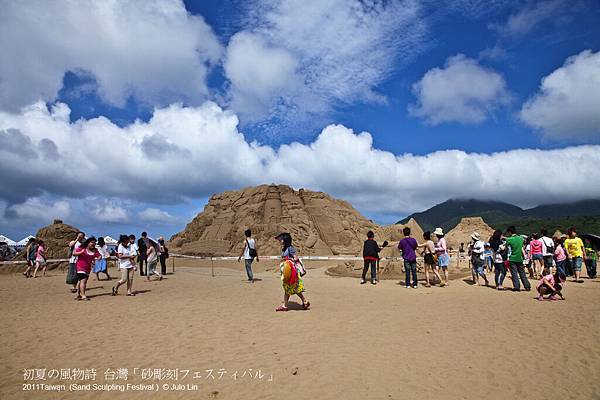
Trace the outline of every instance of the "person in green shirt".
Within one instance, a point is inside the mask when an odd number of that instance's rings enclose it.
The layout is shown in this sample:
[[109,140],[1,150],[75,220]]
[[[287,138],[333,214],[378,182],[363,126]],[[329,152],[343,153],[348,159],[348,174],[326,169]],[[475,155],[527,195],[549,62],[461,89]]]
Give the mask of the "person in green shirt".
[[520,282],[522,282],[525,290],[530,292],[531,286],[527,277],[523,263],[525,257],[524,244],[524,239],[518,235],[515,226],[510,226],[507,230],[506,246],[509,252],[509,256],[508,258],[513,286],[513,291],[520,291]]
[[591,242],[589,238],[586,238],[584,247],[586,259],[585,261],[587,273],[589,278],[592,279],[596,279],[597,259],[597,250],[593,243]]

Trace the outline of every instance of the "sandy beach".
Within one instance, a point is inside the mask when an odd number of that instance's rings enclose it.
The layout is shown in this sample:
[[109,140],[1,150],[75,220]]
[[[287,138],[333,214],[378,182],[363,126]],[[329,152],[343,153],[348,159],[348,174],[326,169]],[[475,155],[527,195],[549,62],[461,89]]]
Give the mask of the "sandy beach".
[[[577,399],[600,398],[600,351],[597,346],[600,335],[600,281],[585,280],[585,284],[566,283],[566,301],[535,302],[533,292],[509,293],[471,285],[462,279],[452,280],[449,287],[406,289],[391,279],[376,286],[359,284],[357,279],[327,276],[324,266],[313,263],[304,283],[313,309],[275,313],[282,292],[279,278],[272,269],[275,262],[261,262],[256,283],[246,283],[241,263],[217,264],[215,278],[207,266],[179,266],[161,282],[145,282],[136,274],[137,297],[109,296],[113,282],[91,280],[88,286],[91,302],[74,302],[60,271],[51,271],[49,278],[27,279],[15,274],[0,275],[0,315],[2,323],[0,338],[0,398],[5,399],[177,398],[184,399],[279,399],[290,397],[313,399],[503,399],[510,398],[537,399],[550,398]],[[24,380],[26,369],[52,370],[96,368],[96,380]],[[153,385],[153,392],[131,389],[124,392],[86,389],[68,392],[71,383],[105,385]],[[128,368],[128,380],[106,380],[105,371]],[[142,369],[163,369],[163,379],[144,379]],[[67,392],[43,391],[38,384],[65,385]],[[165,369],[178,370],[178,380],[166,379],[174,376]]]

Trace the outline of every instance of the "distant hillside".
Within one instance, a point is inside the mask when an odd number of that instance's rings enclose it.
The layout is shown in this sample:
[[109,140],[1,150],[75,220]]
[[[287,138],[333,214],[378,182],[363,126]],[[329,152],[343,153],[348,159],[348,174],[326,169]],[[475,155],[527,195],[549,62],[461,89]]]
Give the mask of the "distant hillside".
[[532,232],[544,227],[550,231],[558,229],[563,230],[569,226],[575,226],[582,232],[600,232],[600,200],[589,200],[573,203],[545,205],[525,210],[517,206],[502,202],[473,200],[452,199],[421,212],[415,213],[398,222],[400,224],[406,223],[410,218],[414,218],[425,230],[431,230],[439,226],[447,231],[455,227],[462,217],[481,216],[488,225],[498,229],[503,229],[514,224],[520,232]]

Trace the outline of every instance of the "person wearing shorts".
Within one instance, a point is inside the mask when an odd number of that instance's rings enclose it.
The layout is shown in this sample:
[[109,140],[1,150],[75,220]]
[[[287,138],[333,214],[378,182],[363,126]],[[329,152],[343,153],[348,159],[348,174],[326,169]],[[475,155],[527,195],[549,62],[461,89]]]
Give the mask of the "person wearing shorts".
[[434,233],[438,239],[437,243],[435,245],[435,251],[438,258],[438,266],[443,272],[445,280],[444,281],[444,286],[448,286],[448,266],[450,263],[450,259],[449,255],[447,251],[447,246],[446,242],[442,228],[439,227],[435,229]]
[[96,238],[92,236],[85,240],[81,247],[74,251],[74,255],[78,257],[76,265],[77,275],[77,284],[78,294],[75,300],[90,300],[86,295],[86,288],[88,279],[92,268],[92,263],[103,258],[96,248]]
[[119,245],[117,249],[117,257],[119,261],[119,267],[121,271],[121,278],[112,289],[112,296],[117,296],[119,287],[123,284],[126,284],[127,290],[127,296],[136,296],[132,291],[132,287],[134,272],[136,269],[135,259],[137,252],[132,248],[134,241],[129,239],[131,238],[126,235],[121,235],[119,239]]
[[585,248],[582,240],[578,237],[575,228],[570,228],[567,230],[568,238],[564,242],[564,246],[567,255],[567,259],[569,260],[575,276],[574,282],[583,283],[581,279],[581,271],[583,263],[586,259],[585,254]]

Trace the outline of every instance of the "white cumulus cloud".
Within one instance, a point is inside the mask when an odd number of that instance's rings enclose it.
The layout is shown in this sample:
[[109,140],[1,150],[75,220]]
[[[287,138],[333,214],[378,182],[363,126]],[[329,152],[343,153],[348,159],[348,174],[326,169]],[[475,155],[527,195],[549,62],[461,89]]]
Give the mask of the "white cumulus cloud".
[[37,197],[31,197],[20,203],[5,208],[5,213],[8,213],[12,217],[17,219],[29,221],[34,220],[43,223],[49,223],[56,219],[62,219],[69,218],[71,214],[71,208],[69,202],[62,200],[52,202],[44,201]]
[[[588,184],[600,180],[600,146],[588,145],[552,150],[523,149],[489,154],[468,153],[458,150],[439,151],[426,155],[396,154],[373,147],[373,138],[369,132],[356,133],[341,125],[331,125],[325,128],[313,142],[305,144],[295,142],[275,147],[249,143],[237,129],[238,117],[210,102],[198,107],[173,106],[156,110],[148,122],[138,121],[124,127],[118,127],[105,118],[69,122],[69,107],[57,103],[51,110],[42,104],[33,105],[17,115],[0,111],[0,138],[14,146],[21,146],[27,151],[0,150],[0,179],[10,185],[0,185],[0,201],[7,203],[7,210],[23,203],[30,209],[47,208],[45,204],[30,203],[41,193],[58,198],[84,199],[91,196],[107,200],[92,208],[95,217],[112,223],[126,220],[128,201],[148,204],[138,217],[166,221],[170,216],[151,204],[174,204],[191,199],[203,198],[224,190],[274,182],[324,191],[347,200],[363,211],[401,215],[420,210],[452,197],[468,197],[508,201],[524,206],[600,197],[600,186]],[[52,140],[58,157],[47,159],[39,155],[42,151],[38,144],[44,139]],[[552,171],[561,166],[560,173],[541,179],[530,171]]]
[[585,50],[578,54],[568,58],[562,66],[543,78],[538,92],[523,105],[520,114],[521,119],[527,124],[542,131],[545,137],[552,139],[587,139],[600,137],[600,52],[595,53],[590,50]]
[[491,69],[481,66],[477,61],[459,54],[449,58],[443,68],[436,67],[427,71],[421,79],[412,86],[412,92],[417,98],[417,103],[409,106],[409,113],[414,116],[425,119],[428,123],[435,125],[446,122],[458,122],[468,124],[476,124],[484,122],[494,110],[505,105],[511,100],[503,77]]
[[157,208],[149,207],[138,213],[138,215],[141,220],[148,222],[156,222],[166,224],[171,224],[179,220],[169,213],[163,210]]
[[189,15],[181,0],[107,1],[54,1],[32,0],[25,3],[7,0],[0,1],[0,108],[15,111],[38,100],[53,101],[62,87],[64,74],[69,71],[94,76],[99,94],[109,104],[123,106],[130,95],[142,102],[157,105],[178,101],[197,103],[208,96],[205,80],[209,64],[217,62],[221,55],[221,46],[210,28],[201,17]]

